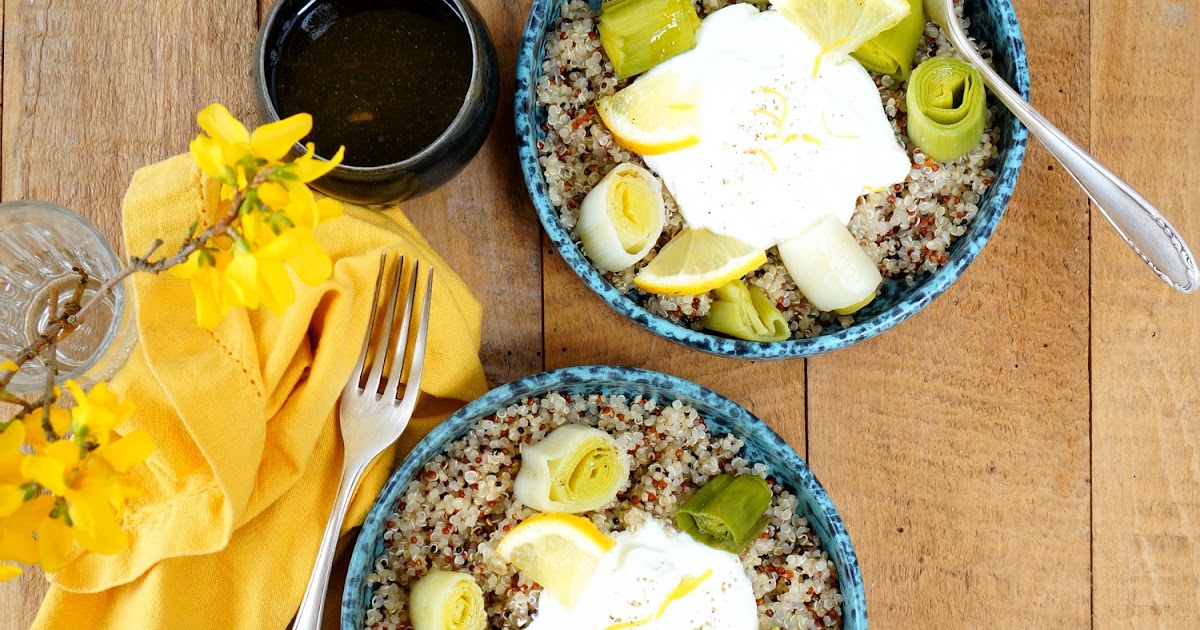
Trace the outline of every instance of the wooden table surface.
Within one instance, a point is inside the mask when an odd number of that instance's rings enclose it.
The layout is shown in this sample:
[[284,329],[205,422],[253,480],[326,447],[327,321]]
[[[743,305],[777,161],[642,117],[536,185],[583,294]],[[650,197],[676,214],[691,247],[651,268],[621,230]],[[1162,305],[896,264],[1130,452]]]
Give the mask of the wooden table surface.
[[[838,353],[805,361],[755,363],[710,357],[660,340],[613,313],[568,270],[541,234],[516,163],[509,87],[529,0],[474,0],[490,26],[501,60],[504,97],[490,139],[473,162],[453,184],[405,206],[409,216],[472,287],[485,307],[483,361],[494,384],[560,365],[608,363],[659,369],[699,382],[742,403],[788,438],[819,476],[843,514],[862,563],[872,623],[879,628],[1198,628],[1200,617],[1200,297],[1175,294],[1140,263],[1047,152],[1032,140],[1015,197],[992,241],[959,282],[916,317],[879,337]],[[223,102],[242,119],[254,120],[251,69],[256,29],[271,1],[10,0],[3,5],[1,188],[2,200],[45,199],[79,210],[117,240],[121,197],[134,169],[184,151],[196,131],[194,113],[212,101]],[[1027,43],[1035,106],[1159,205],[1192,243],[1200,247],[1200,47],[1200,4],[1194,0],[1014,0]],[[0,585],[0,629],[29,627],[46,584],[39,575]]]

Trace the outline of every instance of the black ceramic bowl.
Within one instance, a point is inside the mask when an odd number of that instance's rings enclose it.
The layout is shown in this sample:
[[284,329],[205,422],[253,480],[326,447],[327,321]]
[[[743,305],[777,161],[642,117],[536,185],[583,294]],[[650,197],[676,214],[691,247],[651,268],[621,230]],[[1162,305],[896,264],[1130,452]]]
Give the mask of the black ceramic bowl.
[[[442,0],[462,21],[469,34],[472,57],[471,75],[468,89],[460,108],[450,124],[433,142],[413,155],[400,161],[379,166],[359,166],[343,164],[312,184],[318,190],[346,201],[370,205],[391,203],[430,192],[456,175],[477,152],[486,138],[497,108],[499,88],[496,55],[485,24],[469,0]],[[287,45],[293,37],[309,37],[303,26],[306,18],[321,10],[332,11],[339,15],[355,13],[364,3],[360,0],[279,0],[268,15],[259,34],[254,81],[262,118],[267,122],[280,120],[274,91],[275,73],[289,61]],[[334,147],[318,147],[318,155],[331,154]],[[302,154],[305,148],[299,142],[293,149],[293,156]],[[393,0],[398,5],[406,0]]]

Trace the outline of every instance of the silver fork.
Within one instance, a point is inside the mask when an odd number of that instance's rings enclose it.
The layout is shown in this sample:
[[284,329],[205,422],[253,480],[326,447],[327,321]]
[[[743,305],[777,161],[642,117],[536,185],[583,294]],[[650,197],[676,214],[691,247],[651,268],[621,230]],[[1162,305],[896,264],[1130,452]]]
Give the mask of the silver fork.
[[[374,332],[386,264],[385,253],[381,258],[369,323],[357,363],[343,391],[341,398],[339,420],[344,446],[343,470],[337,493],[308,585],[292,626],[293,630],[316,630],[320,627],[326,591],[336,545],[350,499],[357,484],[368,465],[375,457],[399,438],[410,421],[417,401],[425,351],[432,291],[433,269],[430,265],[423,297],[423,307],[412,349],[412,358],[402,401],[396,399],[402,376],[411,319],[415,302],[419,263],[413,261],[408,293],[401,325],[392,356],[391,368],[382,394],[378,393],[388,349],[397,299],[403,278],[404,258],[398,260],[379,334]],[[363,372],[369,353],[373,358],[364,383]]]
[[989,89],[1061,163],[1131,248],[1160,278],[1182,293],[1192,293],[1200,284],[1200,270],[1190,249],[1171,223],[1144,197],[1069,138],[1032,107],[987,64],[969,39],[954,11],[953,0],[927,0],[924,5],[930,18],[943,28],[943,32],[965,58],[978,69]]

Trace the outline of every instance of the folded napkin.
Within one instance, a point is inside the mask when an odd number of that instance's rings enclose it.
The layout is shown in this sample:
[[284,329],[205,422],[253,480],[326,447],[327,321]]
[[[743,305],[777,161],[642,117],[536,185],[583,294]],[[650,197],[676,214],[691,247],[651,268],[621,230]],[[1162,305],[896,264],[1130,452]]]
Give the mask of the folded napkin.
[[[377,212],[346,203],[344,216],[317,228],[316,237],[334,261],[332,277],[317,288],[296,283],[297,300],[281,317],[264,308],[252,312],[234,308],[213,332],[197,327],[188,283],[168,275],[136,275],[133,281],[140,346],[111,386],[138,407],[126,430],[147,428],[156,441],[156,451],[136,479],[146,494],[133,502],[123,518],[130,545],[119,555],[105,556],[79,551],[57,575],[33,628],[203,629],[284,629],[297,608],[313,564],[337,486],[342,456],[335,410],[366,329],[381,251],[413,257],[436,268],[421,405],[397,449],[403,453],[459,403],[478,396],[487,388],[479,359],[481,309],[466,287],[399,211]],[[189,156],[180,156],[137,171],[123,205],[126,251],[144,252],[156,237],[180,238],[200,212],[215,216],[219,188],[196,168]],[[376,461],[361,483],[346,522],[347,529],[361,522],[395,462],[391,451]]]

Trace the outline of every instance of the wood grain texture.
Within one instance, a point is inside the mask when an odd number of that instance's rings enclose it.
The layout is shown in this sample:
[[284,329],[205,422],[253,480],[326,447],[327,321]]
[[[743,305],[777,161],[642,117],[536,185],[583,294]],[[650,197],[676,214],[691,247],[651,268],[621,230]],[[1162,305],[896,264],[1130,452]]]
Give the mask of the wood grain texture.
[[[1095,628],[1200,628],[1200,296],[1181,296],[1153,276],[1096,212],[1093,217],[1092,326]],[[1196,165],[1200,160],[1200,51],[1195,44],[1200,35],[1200,4],[1186,0],[1093,0],[1092,145],[1098,157],[1157,204],[1195,249],[1200,243],[1200,219],[1195,200],[1200,194]]]
[[[120,203],[134,170],[187,150],[187,141],[196,134],[195,113],[212,101],[224,102],[237,115],[247,119],[254,111],[250,88],[249,61],[254,39],[256,10],[253,1],[204,0],[148,4],[137,0],[108,0],[101,6],[87,0],[16,0],[4,3],[2,166],[0,185],[3,200],[40,199],[62,204],[93,220],[114,245],[120,243]],[[47,584],[37,571],[0,587],[0,630],[29,627]]]
[[716,357],[684,348],[654,335],[611,309],[570,270],[547,239],[543,237],[543,259],[545,294],[545,348],[547,369],[574,365],[609,364],[653,369],[692,380],[740,403],[769,424],[803,454],[805,450],[805,416],[804,361],[752,362]]
[[[961,281],[914,319],[860,346],[809,361],[809,462],[842,511],[862,563],[872,625],[882,628],[1083,628],[1090,624],[1088,428],[1088,221],[1086,197],[1058,171],[1048,170],[1052,158],[1032,142],[1017,192],[994,237]],[[1088,138],[1088,74],[1086,1],[1022,0],[1015,3],[1024,28],[1035,87],[1033,103],[1075,137]]]

